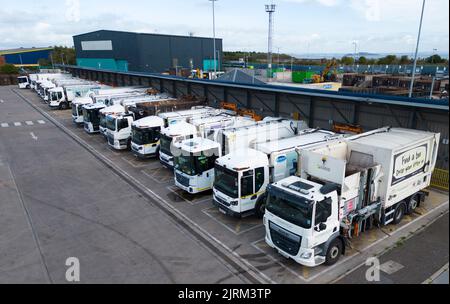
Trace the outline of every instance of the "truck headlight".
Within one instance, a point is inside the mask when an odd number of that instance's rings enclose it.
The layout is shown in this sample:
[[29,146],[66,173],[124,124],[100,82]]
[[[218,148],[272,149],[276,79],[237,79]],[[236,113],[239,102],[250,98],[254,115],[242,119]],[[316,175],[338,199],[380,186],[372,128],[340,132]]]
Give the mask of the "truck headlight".
[[233,206],[238,206],[239,202],[240,201],[232,201],[231,204]]
[[309,260],[312,256],[312,252],[305,252],[307,253],[303,253],[301,256],[302,260],[303,259]]

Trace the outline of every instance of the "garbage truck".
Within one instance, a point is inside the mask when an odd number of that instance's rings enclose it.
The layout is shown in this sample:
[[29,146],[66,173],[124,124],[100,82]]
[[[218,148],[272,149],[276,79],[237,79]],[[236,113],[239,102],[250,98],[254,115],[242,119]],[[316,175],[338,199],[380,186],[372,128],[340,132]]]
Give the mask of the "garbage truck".
[[[161,164],[168,168],[173,169],[174,167],[174,158],[172,153],[173,143],[176,141],[197,137],[197,127],[188,122],[191,120],[210,117],[219,115],[224,113],[228,113],[230,111],[216,109],[209,107],[194,107],[193,109],[184,111],[163,113],[157,115],[164,120],[164,127],[161,131],[159,156]],[[181,124],[181,127],[176,126]]]
[[292,175],[295,175],[297,171],[297,149],[303,149],[320,143],[329,142],[343,137],[328,131],[316,129],[301,130],[298,135],[292,137],[258,142],[253,147],[246,148],[243,146],[238,150],[217,160],[215,166],[215,172],[216,179],[214,183],[213,197],[215,205],[223,212],[231,216],[238,217],[244,217],[252,215],[262,218],[265,212],[266,190],[268,185]]
[[250,145],[257,141],[263,141],[277,139],[281,137],[289,137],[294,135],[296,131],[290,127],[287,127],[278,121],[272,124],[262,123],[258,123],[252,119],[245,117],[233,117],[211,124],[199,130],[201,135],[196,138],[190,139],[174,143],[175,159],[175,185],[188,193],[195,194],[213,189],[215,160],[223,156],[223,152],[222,145],[232,146],[231,141],[242,148]]
[[143,159],[148,158],[157,157],[159,153],[160,141],[160,133],[165,125],[164,119],[156,115],[162,112],[173,111],[178,111],[195,107],[200,106],[203,102],[193,98],[187,98],[183,97],[179,99],[171,99],[161,100],[157,102],[141,102],[129,107],[129,112],[134,114],[135,120],[132,125],[131,146],[132,151],[135,156]]
[[89,94],[99,90],[103,88],[103,86],[96,84],[81,84],[79,85],[66,85],[50,89],[49,92],[49,106],[52,108],[58,108],[62,110],[68,109],[71,105],[71,104],[76,98],[80,98],[88,96]]
[[269,186],[264,221],[266,233],[265,240],[268,245],[278,251],[281,255],[307,267],[315,267],[322,264],[331,265],[335,264],[345,252],[352,239],[365,236],[364,232],[375,226],[383,226],[400,223],[405,215],[413,212],[428,197],[425,189],[429,187],[436,162],[440,139],[440,134],[415,130],[395,128],[384,128],[356,136],[298,151],[298,176],[288,177]]

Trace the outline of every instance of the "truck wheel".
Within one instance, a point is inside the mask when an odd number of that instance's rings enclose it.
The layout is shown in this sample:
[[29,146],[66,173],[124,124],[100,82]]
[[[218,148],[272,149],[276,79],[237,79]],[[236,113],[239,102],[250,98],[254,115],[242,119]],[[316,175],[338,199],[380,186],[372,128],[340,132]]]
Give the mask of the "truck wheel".
[[263,218],[265,213],[265,195],[264,195],[260,197],[260,198],[257,202],[255,208],[255,213],[258,219],[259,218]]
[[68,109],[68,105],[65,101],[64,103],[62,103],[60,107],[62,111],[63,110],[67,110]]
[[342,254],[343,246],[342,241],[338,239],[334,239],[331,243],[327,251],[325,264],[329,266],[334,265],[340,258]]
[[418,195],[413,195],[410,199],[408,205],[408,214],[411,214],[416,210],[420,203],[420,199]]
[[400,223],[402,220],[406,212],[406,204],[403,202],[396,207],[395,215],[394,213],[394,219],[393,223],[396,225]]

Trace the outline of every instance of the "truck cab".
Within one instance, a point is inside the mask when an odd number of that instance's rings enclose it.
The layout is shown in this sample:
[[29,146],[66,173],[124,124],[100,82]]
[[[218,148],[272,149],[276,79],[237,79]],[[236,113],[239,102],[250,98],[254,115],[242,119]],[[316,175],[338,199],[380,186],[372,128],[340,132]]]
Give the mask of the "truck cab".
[[111,114],[118,114],[125,113],[125,107],[121,105],[117,105],[109,107],[106,107],[106,104],[105,107],[99,111],[100,120],[99,129],[100,132],[106,139],[107,135],[107,129],[108,131],[106,117]]
[[[313,129],[308,130],[302,130],[297,136],[275,140],[261,142],[255,144],[253,148],[241,148],[238,154],[227,155],[224,159],[219,159],[219,165],[231,167],[229,163],[234,162],[233,158],[241,158],[241,166],[253,170],[257,170],[255,158],[261,158],[260,164],[268,159],[268,163],[269,175],[265,177],[263,185],[257,193],[257,199],[252,201],[238,199],[237,211],[241,208],[241,204],[245,204],[247,210],[242,211],[247,212],[254,210],[255,214],[260,217],[264,216],[265,206],[265,197],[267,185],[281,180],[285,178],[296,174],[298,165],[298,149],[307,148],[325,142],[334,141],[342,138],[342,136],[328,131]],[[252,154],[253,158],[246,157],[244,156]],[[263,153],[251,153],[255,151]],[[253,187],[258,188],[254,184]]]
[[206,191],[211,189],[214,181],[214,168],[216,159],[221,156],[221,147],[219,143],[202,137],[195,138],[175,143],[174,146],[177,152],[175,155],[175,185],[188,193],[195,194]]
[[52,82],[46,81],[48,82],[44,82],[41,86],[41,98],[47,103],[49,102],[50,96],[50,90],[56,87]]
[[21,76],[17,78],[18,85],[19,89],[26,89],[30,88],[30,82],[28,76]]
[[83,106],[87,105],[92,104],[92,99],[88,97],[80,97],[75,99],[72,103],[72,119],[75,124],[79,124],[79,125],[84,123],[83,110]]
[[173,154],[175,150],[173,145],[175,142],[197,137],[197,130],[195,126],[184,121],[180,121],[167,128],[161,129],[160,146],[160,151],[159,155],[161,164],[166,167],[172,169],[174,168],[174,154]]
[[103,104],[100,103],[92,104],[93,103],[85,105],[82,106],[83,116],[84,130],[89,134],[99,133],[100,131],[100,126],[101,120],[100,111],[106,108],[107,107]]
[[258,199],[264,192],[269,183],[269,162],[267,157],[264,153],[251,149],[240,149],[216,160],[215,169],[215,179],[213,189],[213,194],[214,202],[222,213],[235,217],[245,217],[259,211]]
[[264,223],[266,230],[265,240],[268,245],[276,250],[286,258],[290,258],[302,265],[309,267],[315,267],[321,264],[335,262],[344,252],[345,244],[340,234],[340,229],[338,193],[334,184],[321,184],[292,176],[269,186],[266,204],[266,212],[264,216]]
[[125,150],[131,147],[131,128],[134,118],[132,114],[127,114],[123,113],[117,114],[110,114],[106,116],[107,136],[108,144],[112,147],[117,150]]
[[[253,119],[242,117],[230,116],[224,113],[219,115],[201,119],[194,119],[189,122],[196,127],[199,138],[191,139],[175,143],[174,147],[180,157],[175,157],[175,182],[178,187],[189,193],[195,194],[213,189],[215,160],[222,156],[222,147],[219,138],[219,131],[231,128],[243,127],[255,125],[256,123]],[[190,165],[191,169],[185,167]]]
[[160,140],[160,133],[164,126],[164,121],[162,118],[155,116],[151,116],[133,122],[132,127],[131,148],[134,155],[140,158],[146,158],[155,157],[159,154]]
[[57,88],[50,89],[49,92],[49,106],[52,108],[58,108],[63,110],[67,109],[69,105],[68,105],[63,87],[55,87]]

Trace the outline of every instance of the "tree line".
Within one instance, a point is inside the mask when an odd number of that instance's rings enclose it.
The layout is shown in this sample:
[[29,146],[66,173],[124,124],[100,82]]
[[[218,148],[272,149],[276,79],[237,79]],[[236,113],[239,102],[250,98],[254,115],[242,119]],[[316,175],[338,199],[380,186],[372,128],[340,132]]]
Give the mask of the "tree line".
[[[381,58],[368,58],[365,56],[360,56],[356,58],[352,56],[345,56],[341,58],[333,58],[338,64],[349,65],[357,64],[364,65],[408,65],[413,63],[413,59],[406,55],[402,56],[388,55]],[[236,52],[224,52],[224,62],[237,61],[243,58],[246,62],[263,64],[267,63],[267,53],[261,52],[246,52],[238,51]],[[324,58],[322,59],[305,59],[292,57],[291,55],[285,54],[273,54],[273,61],[275,64],[279,62],[282,64],[307,65],[326,65],[330,60]],[[419,64],[444,65],[448,65],[449,63],[448,59],[443,58],[439,55],[434,55],[424,58],[420,58],[418,61]]]

